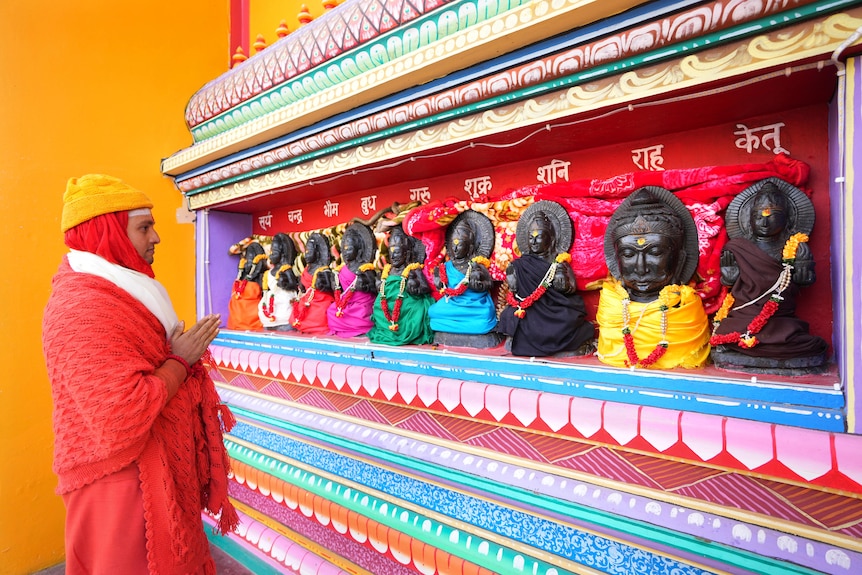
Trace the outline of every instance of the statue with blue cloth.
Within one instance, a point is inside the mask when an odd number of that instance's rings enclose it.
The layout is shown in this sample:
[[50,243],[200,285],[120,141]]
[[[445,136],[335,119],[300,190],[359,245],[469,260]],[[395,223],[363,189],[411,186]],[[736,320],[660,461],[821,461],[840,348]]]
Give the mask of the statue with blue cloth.
[[497,311],[492,293],[494,282],[488,269],[490,256],[495,242],[495,232],[491,220],[485,215],[473,210],[465,210],[454,219],[447,228],[445,246],[447,259],[435,266],[432,272],[436,290],[434,294],[436,301],[429,310],[430,324],[435,334],[435,343],[445,345],[483,348],[496,347],[503,337],[495,331],[497,324]]

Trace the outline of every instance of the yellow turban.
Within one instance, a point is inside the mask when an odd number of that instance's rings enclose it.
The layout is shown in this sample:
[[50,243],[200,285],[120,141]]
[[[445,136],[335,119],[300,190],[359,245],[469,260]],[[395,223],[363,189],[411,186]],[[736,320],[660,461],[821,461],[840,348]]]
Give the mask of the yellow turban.
[[135,189],[118,179],[107,175],[97,174],[88,174],[77,178],[69,178],[63,198],[64,203],[61,222],[61,229],[63,233],[72,228],[99,215],[142,208],[152,208],[154,203],[142,192]]

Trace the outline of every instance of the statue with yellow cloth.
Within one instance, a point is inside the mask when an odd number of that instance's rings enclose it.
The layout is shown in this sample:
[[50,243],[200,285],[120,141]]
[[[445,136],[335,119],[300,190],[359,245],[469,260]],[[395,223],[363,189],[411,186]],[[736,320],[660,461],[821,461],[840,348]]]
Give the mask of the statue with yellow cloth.
[[296,247],[292,239],[286,233],[277,233],[272,239],[269,256],[270,270],[264,274],[262,283],[263,295],[258,305],[258,315],[265,329],[277,331],[289,331],[293,329],[290,323],[290,316],[294,303],[299,299],[299,279],[294,270],[297,253]]
[[605,258],[612,278],[604,284],[600,297],[596,318],[599,327],[598,356],[603,363],[618,367],[660,369],[701,367],[709,357],[709,322],[699,295],[688,284],[696,269],[698,261],[698,237],[694,220],[682,202],[669,191],[663,188],[648,186],[635,191],[619,206],[610,219],[604,238]]

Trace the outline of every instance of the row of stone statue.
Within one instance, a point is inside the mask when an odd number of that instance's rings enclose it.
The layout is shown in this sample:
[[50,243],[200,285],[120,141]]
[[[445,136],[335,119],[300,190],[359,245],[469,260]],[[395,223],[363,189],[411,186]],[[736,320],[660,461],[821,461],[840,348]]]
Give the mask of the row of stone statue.
[[488,269],[496,234],[489,217],[472,210],[463,211],[446,227],[445,256],[426,261],[424,245],[395,226],[388,237],[388,262],[380,274],[372,263],[378,246],[372,230],[358,222],[347,226],[341,244],[342,266],[334,270],[328,238],[313,232],[306,243],[305,266],[300,276],[295,274],[296,246],[286,233],[274,236],[267,264],[262,245],[248,244],[234,289],[231,311],[235,328],[253,327],[236,323],[244,300],[264,328],[343,337],[367,336],[372,343],[395,345],[434,343],[487,349],[504,343],[514,356],[578,355],[595,352],[601,361],[612,366],[666,369],[703,366],[711,356],[717,366],[755,372],[799,374],[819,370],[826,360],[827,342],[809,333],[808,325],[794,315],[798,288],[815,282],[813,258],[806,242],[814,224],[814,209],[807,195],[782,180],[770,178],[747,188],[732,201],[725,214],[729,239],[721,258],[721,282],[731,289],[711,323],[695,290],[689,285],[698,265],[698,238],[694,220],[682,202],[668,190],[656,187],[641,188],[627,197],[612,215],[604,236],[605,258],[610,274],[601,291],[594,323],[588,320],[583,299],[578,295],[569,253],[573,238],[573,222],[562,205],[545,199],[532,204],[517,221],[516,240],[521,255],[507,267],[505,286],[494,281]]

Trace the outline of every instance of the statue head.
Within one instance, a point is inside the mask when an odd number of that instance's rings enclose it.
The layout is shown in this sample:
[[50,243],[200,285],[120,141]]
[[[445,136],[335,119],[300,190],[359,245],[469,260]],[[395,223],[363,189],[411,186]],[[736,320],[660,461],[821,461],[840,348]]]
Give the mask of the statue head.
[[353,223],[348,226],[345,231],[341,243],[341,256],[343,263],[353,270],[363,264],[369,262],[373,259],[376,248],[376,240],[373,233],[369,227],[361,223]]
[[447,227],[445,244],[448,257],[455,263],[466,265],[473,257],[480,256],[489,258],[493,250],[495,239],[495,233],[493,224],[487,216],[474,210],[468,209],[458,215]]
[[397,226],[391,229],[389,236],[388,248],[389,254],[389,262],[394,269],[402,269],[409,264],[416,260],[414,254],[414,244],[416,240],[405,233],[401,226]]
[[731,239],[742,238],[759,243],[785,242],[792,234],[799,233],[810,235],[815,221],[815,213],[813,204],[810,199],[803,191],[784,180],[774,177],[770,177],[753,184],[734,197],[727,208],[725,218],[727,234]]
[[770,240],[777,239],[783,242],[786,238],[790,211],[786,195],[772,182],[766,182],[755,195],[752,201],[750,212],[750,221],[752,237],[756,240]]
[[244,273],[246,279],[253,281],[260,281],[266,264],[265,250],[261,244],[256,241],[248,245],[245,252],[246,263]]
[[341,257],[345,263],[353,262],[357,257],[361,255],[362,248],[360,239],[358,238],[357,234],[353,233],[348,230],[344,234],[341,245]]
[[314,271],[319,267],[329,266],[331,260],[330,245],[328,239],[323,235],[317,232],[313,232],[309,237],[306,243],[305,259],[310,271]]
[[527,228],[528,236],[528,242],[527,251],[532,254],[545,257],[557,254],[549,254],[556,242],[554,229],[549,220],[544,214],[537,212],[530,220]]
[[273,266],[278,266],[286,264],[293,265],[296,257],[296,249],[292,239],[286,233],[277,233],[273,238],[271,245],[269,258],[270,262]]
[[541,200],[530,205],[521,216],[516,229],[516,237],[519,250],[523,254],[530,254],[541,257],[547,260],[553,260],[558,254],[569,251],[572,245],[574,228],[571,218],[565,208],[559,203],[548,200]]
[[655,300],[664,286],[688,282],[695,270],[698,258],[696,229],[692,217],[681,201],[668,191],[661,188],[648,187],[637,190],[619,206],[612,217],[605,234],[605,257],[612,275],[621,281],[633,301],[646,302]]
[[451,248],[449,251],[450,258],[458,260],[468,259],[472,257],[475,244],[475,233],[466,221],[460,221],[453,225],[450,244]]

